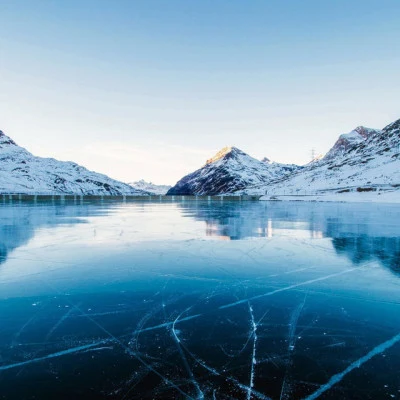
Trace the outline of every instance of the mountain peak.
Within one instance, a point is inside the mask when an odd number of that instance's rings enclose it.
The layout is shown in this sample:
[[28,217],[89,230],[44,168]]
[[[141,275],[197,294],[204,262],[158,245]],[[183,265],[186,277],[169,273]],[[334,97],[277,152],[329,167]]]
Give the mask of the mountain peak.
[[343,155],[350,149],[354,147],[367,140],[371,136],[375,134],[380,132],[380,130],[364,127],[366,126],[358,126],[349,133],[341,134],[335,144],[325,156],[324,159],[327,160],[331,160],[339,155]]
[[377,132],[379,130],[375,129],[369,128],[362,126],[358,126],[350,132],[345,134],[340,135],[338,141],[342,140],[343,141],[353,142],[367,139],[370,135]]
[[370,128],[363,126],[358,126],[351,132],[349,133],[356,132],[361,136],[364,138],[366,138],[370,136],[372,134],[377,132],[379,130]]
[[261,159],[261,162],[269,164],[269,163],[273,163],[272,162],[269,158],[265,157]]
[[221,159],[226,157],[227,159],[229,156],[230,155],[245,154],[244,152],[237,148],[233,146],[227,146],[220,150],[215,156],[211,158],[206,161],[206,165],[209,164],[213,163]]
[[3,145],[12,145],[17,146],[17,145],[11,138],[4,134],[4,132],[0,130],[0,147],[3,147]]

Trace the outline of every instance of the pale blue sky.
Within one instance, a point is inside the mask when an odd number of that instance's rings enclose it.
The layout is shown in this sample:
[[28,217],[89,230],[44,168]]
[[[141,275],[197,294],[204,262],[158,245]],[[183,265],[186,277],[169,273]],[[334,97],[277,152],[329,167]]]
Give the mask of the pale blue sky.
[[161,0],[126,1],[76,0],[0,0],[0,128],[21,145],[38,155],[79,162],[89,168],[124,181],[142,178],[160,183],[173,183],[186,173],[198,168],[221,147],[233,144],[257,158],[265,156],[280,162],[304,163],[309,161],[311,147],[324,154],[339,136],[359,125],[379,128],[400,117],[398,94],[400,87],[400,0],[325,1]]

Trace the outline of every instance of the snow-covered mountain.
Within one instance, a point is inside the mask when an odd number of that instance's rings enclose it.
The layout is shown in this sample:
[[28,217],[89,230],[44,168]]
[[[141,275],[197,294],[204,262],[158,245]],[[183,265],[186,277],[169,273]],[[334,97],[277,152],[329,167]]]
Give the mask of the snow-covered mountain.
[[330,151],[321,159],[306,165],[303,169],[296,171],[291,175],[269,185],[255,185],[251,188],[247,188],[244,192],[250,194],[290,194],[357,191],[394,190],[400,187],[400,119],[380,130],[359,127],[347,134],[341,135]]
[[381,133],[381,131],[379,130],[359,126],[352,131],[346,134],[342,134],[331,149],[324,157],[325,161],[331,160],[338,157],[342,156],[352,148],[363,142],[367,139],[372,135]]
[[80,194],[89,195],[147,195],[144,191],[135,189],[128,185],[110,178],[102,174],[90,171],[76,163],[59,161],[52,158],[45,158],[37,157],[33,155],[25,149],[19,146],[10,138],[0,131],[0,193],[46,194]]
[[158,195],[165,195],[171,187],[172,186],[166,185],[157,185],[151,182],[147,182],[143,179],[135,182],[127,183],[131,186],[136,189],[145,191],[151,194]]
[[260,161],[251,157],[236,147],[226,147],[206,162],[203,167],[184,177],[172,189],[165,185],[155,185],[142,180],[128,185],[98,173],[92,172],[74,162],[64,162],[49,158],[37,157],[18,145],[0,130],[0,193],[50,194],[54,193],[104,195],[135,195],[158,194],[179,195],[254,194],[302,194],[336,192],[388,190],[400,190],[400,119],[380,130],[367,128],[361,126],[346,134],[341,135],[335,144],[323,158],[317,159],[302,167],[296,165],[275,163],[266,158]]
[[253,158],[236,147],[226,147],[219,152],[213,157],[207,161],[203,167],[184,177],[173,187],[168,191],[167,195],[211,195],[231,193],[254,185],[267,184],[272,181],[287,175],[297,170],[302,167],[294,165],[275,163],[265,158],[262,162]]

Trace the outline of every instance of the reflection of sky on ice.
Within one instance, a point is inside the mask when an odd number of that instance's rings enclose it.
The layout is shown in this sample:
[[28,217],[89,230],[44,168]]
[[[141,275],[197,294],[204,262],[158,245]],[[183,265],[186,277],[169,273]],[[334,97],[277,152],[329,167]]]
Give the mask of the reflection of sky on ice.
[[[0,391],[7,398],[54,398],[55,393],[61,398],[245,398],[391,398],[400,396],[400,366],[397,336],[400,332],[399,293],[400,228],[398,224],[400,208],[390,205],[314,204],[246,202],[213,202],[105,204],[59,205],[3,205],[1,211],[0,317],[5,323],[0,331]],[[34,385],[38,376],[47,384]],[[98,375],[107,377],[99,382]]]

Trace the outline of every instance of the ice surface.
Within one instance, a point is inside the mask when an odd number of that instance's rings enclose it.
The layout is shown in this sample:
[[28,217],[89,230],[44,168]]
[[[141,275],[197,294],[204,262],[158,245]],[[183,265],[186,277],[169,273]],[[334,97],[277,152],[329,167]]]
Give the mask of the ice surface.
[[27,203],[1,204],[0,212],[0,399],[163,399],[167,398],[210,399],[387,399],[400,397],[400,206],[386,204],[292,203],[244,202],[122,203],[105,201],[85,204]]

